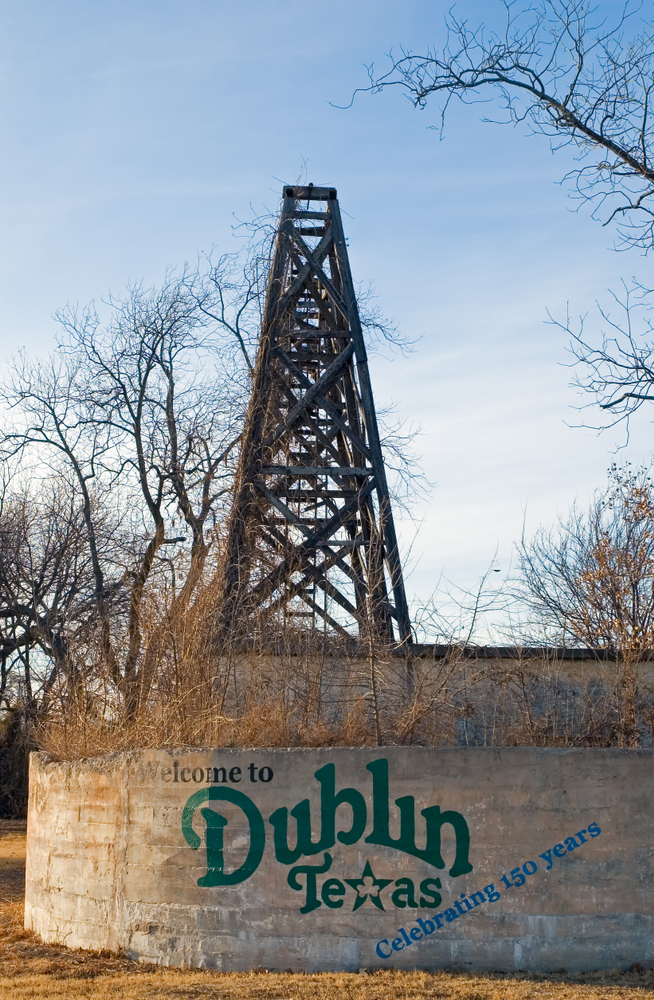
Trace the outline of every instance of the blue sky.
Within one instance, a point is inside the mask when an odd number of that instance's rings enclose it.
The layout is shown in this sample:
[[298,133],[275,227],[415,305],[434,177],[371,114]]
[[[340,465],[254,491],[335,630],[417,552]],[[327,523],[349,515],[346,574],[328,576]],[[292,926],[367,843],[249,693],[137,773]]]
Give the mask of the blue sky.
[[[155,284],[169,265],[178,265],[215,246],[220,253],[234,248],[233,221],[276,206],[282,182],[295,180],[306,162],[307,180],[338,187],[356,280],[375,283],[379,306],[418,342],[411,356],[375,357],[371,374],[379,406],[395,401],[398,414],[424,427],[418,446],[424,472],[438,486],[413,511],[420,530],[408,521],[400,526],[404,545],[413,542],[408,589],[424,598],[444,575],[462,586],[472,586],[498,551],[498,566],[506,572],[525,517],[529,532],[602,486],[621,433],[596,434],[567,426],[578,421],[563,334],[545,323],[547,307],[557,316],[590,312],[624,276],[647,278],[649,267],[639,254],[611,251],[612,233],[575,208],[558,182],[571,162],[566,152],[551,156],[546,139],[479,120],[490,110],[453,105],[443,141],[430,127],[439,121],[436,106],[417,113],[398,92],[359,96],[350,110],[335,109],[368,80],[364,66],[400,45],[420,48],[443,37],[442,18],[451,4],[421,0],[335,0],[323,6],[294,2],[203,0],[64,0],[0,4],[0,55],[3,156],[0,165],[0,336],[4,357],[23,345],[31,353],[46,353],[54,341],[53,311],[67,302],[87,302],[138,278]],[[620,459],[651,461],[652,426],[643,412]],[[456,8],[473,22],[501,6],[464,0]]]

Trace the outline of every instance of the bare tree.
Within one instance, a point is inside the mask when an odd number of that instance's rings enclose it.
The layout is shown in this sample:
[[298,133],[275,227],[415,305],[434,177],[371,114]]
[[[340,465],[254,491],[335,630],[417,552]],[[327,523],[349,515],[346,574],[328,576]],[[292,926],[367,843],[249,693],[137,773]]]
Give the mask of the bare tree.
[[[73,484],[60,479],[46,483],[39,493],[25,487],[12,493],[6,490],[0,507],[0,707],[21,712],[27,725],[46,710],[53,689],[61,679],[72,692],[79,683],[81,663],[73,651],[92,641],[94,584],[89,548],[85,536],[82,504]],[[109,562],[116,543],[106,519],[98,512],[96,516],[96,535],[103,561]],[[115,585],[105,595],[105,602],[116,612],[119,587]]]
[[504,113],[502,121],[517,124],[527,121],[535,132],[549,137],[553,149],[571,145],[583,165],[568,174],[578,196],[590,202],[606,223],[617,218],[619,235],[624,244],[649,249],[654,245],[654,172],[651,106],[654,84],[654,33],[651,24],[640,18],[642,3],[630,0],[619,6],[606,5],[607,15],[589,0],[545,0],[529,5],[505,0],[501,27],[473,26],[452,11],[445,17],[445,40],[442,47],[429,47],[422,53],[401,49],[399,56],[390,52],[390,68],[382,74],[369,67],[370,85],[366,90],[377,93],[393,86],[403,89],[415,107],[424,108],[431,98],[440,99],[441,123],[454,96],[465,102],[487,101],[496,93]]
[[594,400],[588,406],[598,405],[605,412],[604,421],[599,424],[594,419],[590,425],[600,430],[624,422],[629,435],[630,418],[646,403],[654,401],[654,324],[652,318],[651,290],[634,280],[630,283],[623,282],[620,293],[612,292],[613,306],[609,308],[597,306],[601,327],[601,340],[599,347],[588,341],[585,330],[587,316],[582,316],[574,325],[568,315],[564,321],[551,319],[552,323],[569,334],[571,353],[579,367],[573,383]]
[[621,665],[622,717],[622,736],[629,746],[636,737],[637,662],[654,647],[654,486],[648,470],[613,467],[609,471],[609,486],[597,495],[586,514],[574,506],[567,518],[562,518],[556,531],[541,529],[532,540],[523,539],[519,550],[521,577],[517,595],[529,611],[529,624],[558,644],[581,645],[598,648],[616,657]]
[[540,529],[533,540],[523,539],[520,546],[521,597],[531,610],[533,623],[542,627],[558,642],[606,649],[613,653],[632,652],[639,655],[654,645],[654,489],[647,470],[620,469],[613,465],[610,471],[608,487],[596,496],[588,512],[583,512],[574,506],[568,516],[561,519],[557,530]]
[[[5,458],[19,458],[43,474],[44,468],[71,481],[81,502],[79,516],[93,581],[92,606],[101,657],[130,717],[134,717],[151,689],[156,661],[170,630],[162,630],[144,642],[142,623],[144,595],[158,575],[174,567],[176,576],[168,615],[174,619],[188,607],[202,575],[231,480],[230,457],[236,443],[247,379],[230,349],[234,341],[242,362],[246,348],[243,336],[239,339],[241,316],[230,313],[221,279],[225,270],[185,270],[179,275],[169,274],[162,289],[131,288],[125,298],[108,301],[108,319],[103,324],[95,308],[63,310],[58,316],[61,332],[58,354],[43,364],[19,357],[3,396],[15,419],[3,434],[2,448]],[[101,523],[109,516],[121,527],[121,555],[108,558],[101,545]],[[110,595],[118,588],[125,594],[125,615],[118,619]]]
[[489,631],[493,633],[492,620],[509,609],[510,599],[505,587],[506,581],[495,576],[501,572],[496,566],[496,553],[474,588],[463,588],[444,578],[439,581],[438,585],[425,604],[416,608],[413,617],[413,624],[420,642],[442,644],[463,649],[479,645],[488,638]]
[[[17,485],[9,476],[0,495],[0,815],[21,815],[26,803],[28,752],[36,746],[36,732],[54,705],[86,711],[91,693],[97,689],[92,650],[96,644],[94,578],[84,524],[83,503],[74,482],[58,476],[41,484]],[[114,578],[103,595],[107,613],[119,619],[124,612],[124,593],[119,579],[109,569],[120,549],[117,526],[105,512],[94,509],[95,530],[99,556],[107,568],[106,579]]]

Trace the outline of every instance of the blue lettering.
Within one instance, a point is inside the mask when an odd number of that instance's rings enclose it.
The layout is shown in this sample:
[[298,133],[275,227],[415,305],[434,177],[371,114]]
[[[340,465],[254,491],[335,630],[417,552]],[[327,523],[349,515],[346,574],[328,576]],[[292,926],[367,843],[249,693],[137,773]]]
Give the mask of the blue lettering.
[[382,945],[389,945],[388,939],[384,939],[381,941],[379,941],[376,947],[376,952],[380,958],[385,959],[389,958],[392,954],[392,949],[388,954],[384,954],[381,949]]
[[553,864],[552,859],[552,849],[549,849],[538,856],[544,859],[547,863],[547,870],[551,869]]
[[501,893],[495,890],[494,884],[489,884],[488,886],[484,887],[484,891],[487,895],[489,902],[495,902],[500,899]]

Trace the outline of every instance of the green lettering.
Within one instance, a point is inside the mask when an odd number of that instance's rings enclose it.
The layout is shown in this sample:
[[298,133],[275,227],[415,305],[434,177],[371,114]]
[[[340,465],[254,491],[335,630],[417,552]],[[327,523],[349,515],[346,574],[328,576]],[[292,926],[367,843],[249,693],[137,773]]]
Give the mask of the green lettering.
[[306,890],[305,905],[299,909],[301,913],[307,913],[321,906],[321,902],[317,899],[317,875],[328,871],[332,863],[331,854],[325,853],[322,866],[316,866],[309,865],[301,866],[296,866],[289,871],[287,878],[288,883],[291,888],[297,891],[301,891],[303,887],[297,880],[297,874],[306,874]]
[[198,881],[198,885],[214,885],[213,881],[205,881],[213,877],[213,873],[222,873],[224,864],[223,851],[223,830],[228,821],[222,816],[210,808],[201,809],[201,815],[205,819],[206,827],[205,835],[206,839],[207,874]]
[[250,838],[250,847],[245,862],[232,873],[224,873],[223,842],[223,831],[227,821],[224,817],[210,809],[200,810],[206,824],[207,874],[199,879],[197,884],[203,887],[238,884],[249,878],[258,867],[262,859],[265,846],[265,828],[263,819],[257,807],[246,794],[231,788],[218,788],[213,787],[202,789],[190,797],[184,808],[182,816],[182,831],[186,841],[192,849],[196,850],[200,847],[201,839],[192,827],[193,816],[198,806],[207,801],[228,801],[239,807],[248,819]]
[[428,878],[421,881],[420,886],[421,897],[420,900],[420,906],[423,908],[436,908],[441,905],[442,897],[437,890],[441,888],[441,883],[439,878]]
[[291,810],[291,816],[295,817],[297,835],[295,848],[291,849],[288,845],[288,818],[289,812],[286,807],[279,808],[269,817],[269,821],[273,827],[275,856],[280,863],[288,865],[294,863],[305,853],[314,854],[311,838],[311,828],[310,805],[309,799],[304,799]]
[[367,768],[373,775],[373,829],[365,842],[381,846],[392,847],[418,858],[440,869],[446,867],[441,852],[441,827],[449,823],[455,831],[456,851],[454,863],[448,874],[453,877],[471,872],[473,867],[469,862],[469,829],[466,821],[460,813],[450,810],[441,813],[440,806],[431,806],[420,811],[426,822],[426,845],[424,849],[417,848],[415,841],[415,800],[413,796],[404,796],[394,801],[400,812],[400,837],[392,838],[389,831],[389,792],[388,759],[382,758],[368,763]]
[[349,830],[339,831],[338,840],[345,844],[355,844],[362,836],[366,828],[367,814],[365,800],[362,794],[353,788],[345,788],[335,793],[335,764],[328,764],[314,773],[321,786],[320,807],[320,837],[315,843],[312,839],[310,799],[301,800],[289,813],[296,821],[296,841],[294,849],[288,846],[288,809],[284,807],[278,809],[268,818],[274,830],[274,843],[276,858],[281,864],[293,864],[302,856],[311,856],[332,848],[336,841],[336,830],[335,817],[337,808],[345,803],[352,809],[352,820]]
[[339,831],[337,838],[340,842],[349,845],[356,843],[364,834],[367,821],[367,812],[365,800],[362,794],[354,788],[343,788],[336,795],[335,790],[335,764],[329,764],[315,772],[315,776],[321,784],[321,840],[330,840],[330,848],[335,842],[334,838],[335,830],[335,816],[337,808],[343,804],[350,805],[352,812],[352,822],[349,831]]
[[343,907],[343,900],[337,897],[343,897],[346,892],[345,886],[340,880],[332,878],[325,881],[322,886],[321,893],[322,900],[327,907],[336,909]]
[[413,881],[409,878],[404,877],[396,880],[395,883],[396,888],[391,897],[393,903],[396,907],[401,908],[410,907],[416,909],[418,905],[415,900],[415,890]]

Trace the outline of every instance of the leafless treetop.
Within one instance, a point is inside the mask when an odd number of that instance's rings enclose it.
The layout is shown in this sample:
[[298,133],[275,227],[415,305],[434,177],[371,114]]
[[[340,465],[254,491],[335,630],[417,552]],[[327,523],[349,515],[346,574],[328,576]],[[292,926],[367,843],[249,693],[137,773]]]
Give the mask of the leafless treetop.
[[451,11],[445,18],[446,39],[442,47],[430,46],[422,53],[407,49],[389,53],[390,68],[381,74],[371,65],[369,92],[378,93],[390,87],[402,87],[415,107],[424,108],[431,97],[440,97],[441,125],[453,96],[465,102],[487,101],[499,95],[506,123],[528,122],[534,131],[548,136],[554,149],[569,145],[577,149],[580,166],[568,174],[578,197],[589,202],[605,224],[616,219],[622,245],[650,250],[654,243],[654,193],[653,130],[651,112],[654,63],[654,28],[641,18],[642,6],[637,0],[629,0],[621,6],[606,5],[609,15],[602,14],[602,6],[583,0],[544,0],[527,6],[512,0],[503,0],[503,25],[497,29],[481,24],[474,26]]

